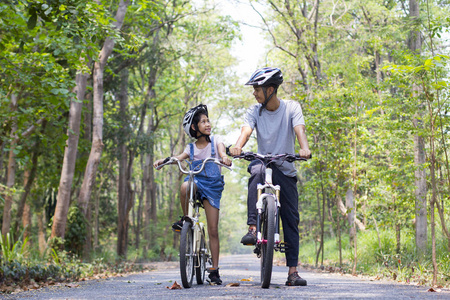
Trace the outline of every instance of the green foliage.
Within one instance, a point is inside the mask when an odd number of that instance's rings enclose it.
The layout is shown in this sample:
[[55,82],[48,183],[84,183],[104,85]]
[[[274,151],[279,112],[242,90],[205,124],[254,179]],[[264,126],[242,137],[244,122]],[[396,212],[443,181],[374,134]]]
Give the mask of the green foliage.
[[86,242],[86,236],[87,232],[86,219],[84,215],[77,205],[72,205],[69,209],[66,229],[64,239],[64,245],[66,250],[71,252],[76,255],[81,256],[83,249]]
[[[391,229],[385,229],[380,232],[380,241],[375,231],[358,232],[358,274],[374,276],[380,278],[387,278],[402,282],[409,283],[430,284],[432,279],[432,274],[431,253],[423,261],[416,256],[415,245],[414,232],[410,230],[403,231],[401,235],[401,251],[396,254],[396,232]],[[349,244],[349,238],[347,233],[342,236],[342,250],[343,262],[341,266],[339,263],[339,250],[337,246],[336,238],[327,238],[325,241],[325,253],[324,268],[333,271],[347,273],[352,273],[353,261],[353,251]],[[449,256],[445,246],[445,241],[444,237],[439,237],[438,242],[437,259],[438,263],[442,268],[438,276],[438,284],[445,286],[450,286],[450,278],[448,275],[448,266]],[[303,241],[300,246],[300,254],[299,259],[301,264],[307,266],[314,266],[318,247],[317,243],[310,241]],[[381,249],[379,246],[379,241],[381,244]]]
[[28,252],[27,246],[28,238],[22,239],[22,236],[15,242],[10,232],[5,235],[1,235],[0,240],[1,253],[0,259],[1,257],[1,264],[6,265],[14,261],[20,262],[24,261]]

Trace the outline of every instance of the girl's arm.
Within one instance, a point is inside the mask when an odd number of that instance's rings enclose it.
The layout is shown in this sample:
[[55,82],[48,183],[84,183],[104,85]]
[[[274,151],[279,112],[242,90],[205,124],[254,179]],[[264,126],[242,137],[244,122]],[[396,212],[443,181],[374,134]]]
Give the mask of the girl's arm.
[[[183,152],[183,153],[180,154],[176,156],[173,157],[177,158],[180,161],[182,161],[190,157],[189,156],[189,155]],[[155,167],[153,168],[157,168],[160,164],[161,165],[165,159],[158,159],[160,160],[155,161],[153,165]]]
[[225,165],[230,166],[231,166],[232,162],[230,158],[227,156],[226,152],[226,148],[224,144],[223,143],[219,143],[217,146],[217,148],[219,156],[222,160]]

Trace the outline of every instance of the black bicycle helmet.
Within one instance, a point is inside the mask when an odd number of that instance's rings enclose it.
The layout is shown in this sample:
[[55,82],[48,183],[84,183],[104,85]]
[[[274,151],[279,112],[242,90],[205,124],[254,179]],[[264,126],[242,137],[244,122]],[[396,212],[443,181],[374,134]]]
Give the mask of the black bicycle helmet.
[[268,67],[264,67],[266,68],[259,69],[254,72],[250,79],[245,85],[252,85],[252,86],[256,85],[265,87],[269,86],[273,86],[278,87],[283,81],[283,76],[281,70],[278,68]]
[[200,114],[198,113],[205,114],[207,117],[208,115],[207,105],[200,104],[199,105],[195,107],[188,110],[184,117],[183,122],[183,126],[184,130],[189,137],[193,138],[197,138],[198,124],[194,124],[195,130],[192,127],[193,122],[195,115]]
[[[283,76],[281,70],[278,68],[268,67],[264,67],[266,68],[259,69],[254,72],[250,79],[245,85],[260,86],[263,88],[263,92],[266,100],[261,106],[259,111],[259,115],[261,115],[263,110],[267,104],[276,92],[279,86],[283,81]],[[269,96],[267,96],[266,88],[271,86],[275,88]]]

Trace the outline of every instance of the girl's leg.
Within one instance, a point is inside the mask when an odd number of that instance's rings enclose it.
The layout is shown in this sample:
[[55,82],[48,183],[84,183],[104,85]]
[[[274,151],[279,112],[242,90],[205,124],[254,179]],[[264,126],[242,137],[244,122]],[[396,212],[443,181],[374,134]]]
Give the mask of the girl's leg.
[[188,182],[183,182],[180,189],[180,201],[184,217],[187,213],[187,208],[186,203],[188,186]]
[[[184,182],[183,182],[180,189],[180,201],[183,212],[183,215],[186,216],[188,212],[188,208],[189,202],[188,204],[189,198],[189,190],[188,181]],[[195,194],[195,190],[196,188],[194,183],[194,185],[194,196]]]
[[219,255],[220,249],[218,229],[219,213],[219,209],[216,208],[210,205],[209,201],[205,200],[203,202],[206,214],[208,231],[210,243],[210,247],[212,256],[212,260],[213,268],[218,268],[219,262]]

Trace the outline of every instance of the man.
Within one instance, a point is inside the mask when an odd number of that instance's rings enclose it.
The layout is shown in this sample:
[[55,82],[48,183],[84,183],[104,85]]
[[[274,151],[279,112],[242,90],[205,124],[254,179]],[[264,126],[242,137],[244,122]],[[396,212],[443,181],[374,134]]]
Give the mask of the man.
[[[296,101],[278,99],[277,90],[283,79],[281,70],[277,68],[264,68],[255,71],[246,85],[251,85],[254,89],[253,94],[258,103],[250,107],[247,111],[241,133],[235,145],[229,149],[232,155],[239,155],[255,128],[257,134],[258,154],[276,154],[295,153],[295,138],[299,142],[301,149],[298,154],[304,158],[309,158],[311,154],[305,132],[305,124],[301,107]],[[298,198],[296,170],[293,163],[284,162],[273,167],[273,183],[281,187],[280,201],[281,205],[280,215],[282,220],[284,239],[287,245],[286,254],[286,263],[289,268],[286,285],[306,286],[307,282],[299,276],[297,271],[299,248],[299,236],[298,225],[299,221],[298,204]],[[248,185],[248,222],[249,228],[248,233],[240,241],[245,245],[256,245],[256,220],[257,184],[264,182],[264,169],[259,161],[252,161],[247,170],[251,174]]]

